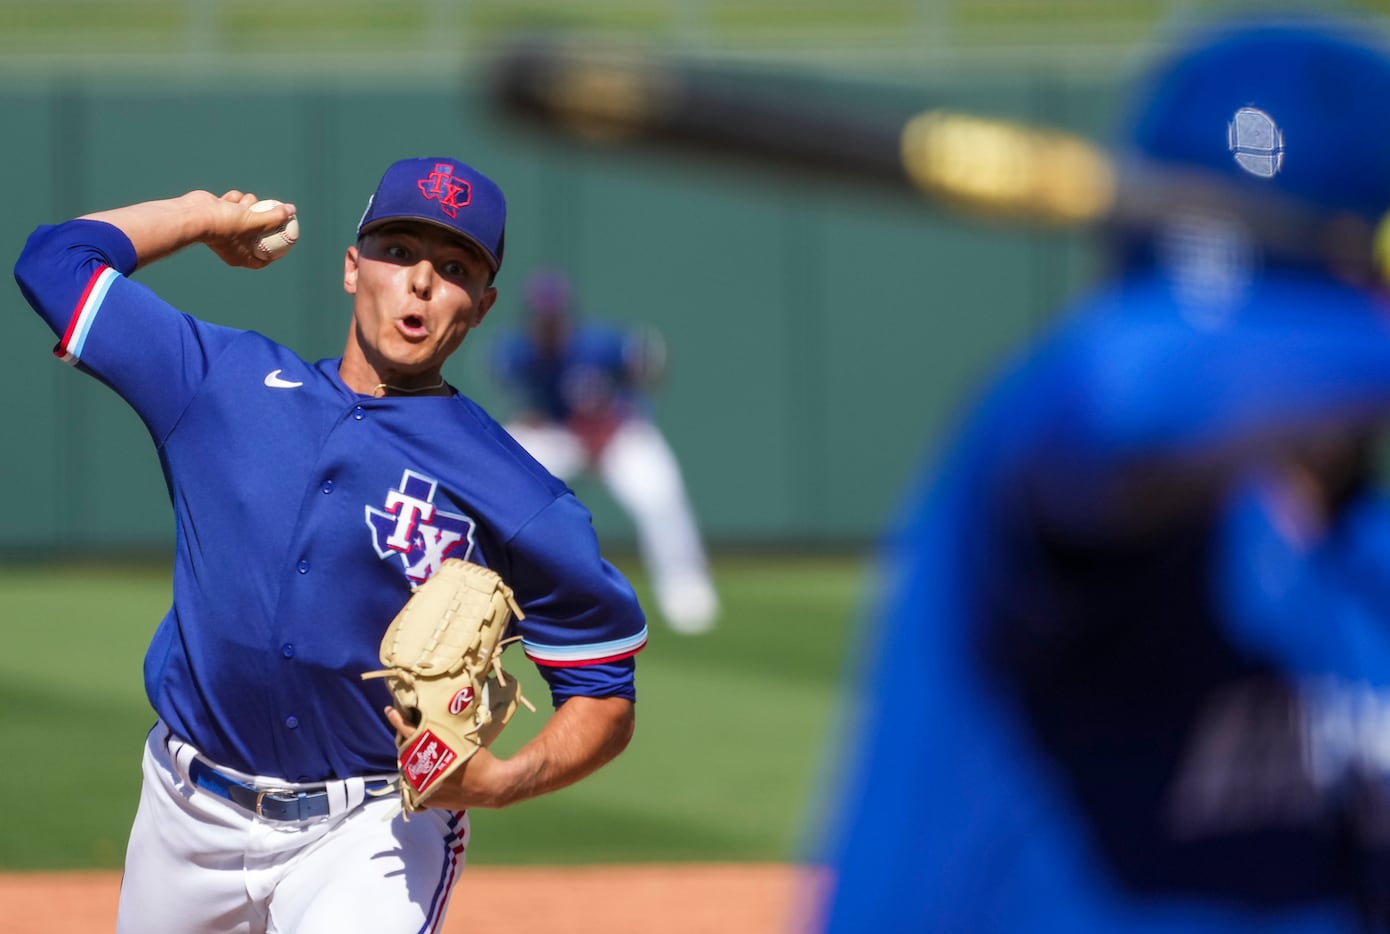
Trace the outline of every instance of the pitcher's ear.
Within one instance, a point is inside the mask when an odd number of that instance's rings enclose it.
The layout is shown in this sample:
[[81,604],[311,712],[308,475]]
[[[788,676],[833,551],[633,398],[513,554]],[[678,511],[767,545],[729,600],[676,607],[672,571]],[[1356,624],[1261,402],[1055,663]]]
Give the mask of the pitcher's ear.
[[357,283],[358,267],[360,254],[357,245],[347,247],[344,263],[344,275],[343,286],[346,294],[355,294]]

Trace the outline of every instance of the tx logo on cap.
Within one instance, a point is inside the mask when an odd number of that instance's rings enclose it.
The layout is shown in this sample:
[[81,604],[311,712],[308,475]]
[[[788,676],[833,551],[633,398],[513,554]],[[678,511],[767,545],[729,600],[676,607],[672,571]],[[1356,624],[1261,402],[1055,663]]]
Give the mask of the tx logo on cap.
[[441,209],[451,218],[456,218],[459,208],[469,205],[471,198],[471,187],[469,183],[454,179],[454,166],[448,163],[438,163],[427,177],[418,180],[417,184],[422,194],[426,199],[439,201]]

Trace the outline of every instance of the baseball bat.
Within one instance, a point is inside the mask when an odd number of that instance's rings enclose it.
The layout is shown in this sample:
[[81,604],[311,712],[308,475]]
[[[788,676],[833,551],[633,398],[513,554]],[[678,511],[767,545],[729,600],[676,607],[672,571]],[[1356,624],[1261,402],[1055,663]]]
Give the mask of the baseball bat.
[[1150,230],[1182,223],[1221,237],[1222,226],[1274,256],[1326,266],[1359,281],[1382,277],[1390,247],[1390,224],[1373,225],[1357,215],[1332,213],[1294,200],[1252,191],[1216,174],[1123,157],[1091,140],[1064,130],[946,109],[929,109],[898,120],[865,117],[843,105],[830,105],[722,81],[709,71],[632,52],[617,53],[557,43],[529,42],[504,51],[494,65],[492,95],[502,114],[565,136],[608,145],[649,146],[728,157],[775,171],[809,171],[912,193],[925,204],[969,217],[1007,223],[1082,230],[1090,228]]

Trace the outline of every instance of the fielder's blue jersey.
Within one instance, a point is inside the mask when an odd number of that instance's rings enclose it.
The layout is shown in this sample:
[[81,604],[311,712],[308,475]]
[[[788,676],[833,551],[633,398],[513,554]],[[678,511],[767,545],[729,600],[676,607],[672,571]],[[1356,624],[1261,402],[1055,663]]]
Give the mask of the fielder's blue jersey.
[[34,232],[15,268],[23,293],[61,339],[54,353],[109,385],[139,413],[157,447],[172,501],[177,533],[172,606],[153,637],[144,665],[147,694],[161,719],[215,762],[243,771],[301,782],[395,772],[395,745],[381,711],[391,700],[382,680],[361,681],[359,673],[379,668],[379,639],[416,584],[427,579],[446,557],[463,558],[495,569],[514,589],[526,618],[515,625],[526,655],[538,665],[558,703],[574,695],[634,697],[634,655],[646,642],[645,618],[627,581],[601,557],[588,511],[477,405],[463,396],[370,398],[353,392],[340,380],[336,358],[310,363],[258,333],[215,326],[180,312],[129,277],[136,265],[136,253],[122,232],[104,223],[80,220]]
[[1340,932],[1386,930],[1390,836],[1390,505],[1369,494],[1352,501],[1327,536],[1302,539],[1278,504],[1278,476],[1244,472],[1264,445],[1339,425],[1363,425],[1390,412],[1390,328],[1384,307],[1362,293],[1290,276],[1267,278],[1222,315],[1187,314],[1162,281],[1136,280],[1093,297],[1001,376],[969,416],[943,460],[924,475],[886,549],[863,678],[866,695],[847,754],[849,775],[833,807],[827,859],[838,881],[824,919],[830,932],[1183,932]]
[[612,415],[619,418],[647,413],[647,401],[633,380],[634,368],[642,362],[634,356],[646,352],[639,336],[614,327],[595,323],[585,323],[577,326],[566,343],[553,355],[544,354],[526,333],[518,332],[505,335],[494,347],[492,363],[499,380],[515,393],[528,410],[538,413],[555,422],[567,422],[574,416]]

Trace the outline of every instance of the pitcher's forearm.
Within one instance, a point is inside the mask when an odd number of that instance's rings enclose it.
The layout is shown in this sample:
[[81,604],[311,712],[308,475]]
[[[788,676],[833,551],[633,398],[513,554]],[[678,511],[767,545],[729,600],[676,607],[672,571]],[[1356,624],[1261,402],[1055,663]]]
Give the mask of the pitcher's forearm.
[[258,266],[266,264],[248,248],[254,234],[268,232],[283,223],[294,210],[293,205],[284,205],[262,213],[251,212],[249,208],[257,199],[252,195],[233,190],[219,197],[207,191],[195,190],[174,198],[148,201],[84,215],[84,219],[107,222],[119,229],[131,240],[142,267],[196,243],[206,243],[223,261],[235,266]]

